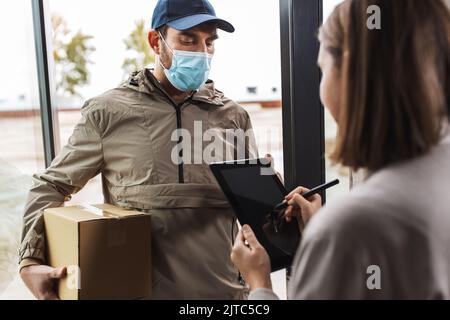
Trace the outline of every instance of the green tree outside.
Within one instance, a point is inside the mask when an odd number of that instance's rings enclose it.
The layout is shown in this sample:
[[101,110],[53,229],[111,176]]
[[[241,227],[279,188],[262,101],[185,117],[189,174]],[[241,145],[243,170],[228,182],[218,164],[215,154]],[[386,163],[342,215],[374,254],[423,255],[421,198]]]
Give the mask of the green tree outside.
[[54,14],[51,18],[53,33],[53,55],[56,72],[56,87],[57,93],[61,95],[82,96],[77,89],[90,83],[90,73],[88,69],[88,65],[94,63],[88,59],[90,55],[97,49],[89,43],[93,36],[87,35],[79,31],[72,36],[65,20],[61,17]]
[[135,28],[128,37],[123,41],[126,46],[127,53],[129,56],[123,61],[122,68],[124,71],[126,77],[133,72],[137,71],[142,69],[150,64],[155,62],[155,57],[148,43],[148,32],[145,27],[145,20],[138,20],[135,24]]

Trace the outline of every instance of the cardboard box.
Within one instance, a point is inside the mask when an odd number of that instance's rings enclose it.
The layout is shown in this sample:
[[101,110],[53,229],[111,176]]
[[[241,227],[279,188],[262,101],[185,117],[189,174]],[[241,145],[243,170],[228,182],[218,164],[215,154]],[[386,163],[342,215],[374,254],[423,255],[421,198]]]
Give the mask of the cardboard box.
[[93,206],[75,206],[47,209],[44,213],[45,226],[49,264],[54,267],[68,267],[68,276],[59,282],[59,295],[62,300],[137,299],[150,296],[151,284],[151,226],[150,215],[135,211],[126,210],[110,205],[97,205]]

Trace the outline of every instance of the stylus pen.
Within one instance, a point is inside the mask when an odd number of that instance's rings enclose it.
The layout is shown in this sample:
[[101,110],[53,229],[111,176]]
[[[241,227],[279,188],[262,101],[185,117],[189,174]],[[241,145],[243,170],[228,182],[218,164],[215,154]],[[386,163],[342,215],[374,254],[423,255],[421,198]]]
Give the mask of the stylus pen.
[[[336,185],[340,183],[339,178],[335,180],[330,182],[316,187],[305,193],[301,194],[305,199],[307,199],[312,196],[323,191]],[[280,203],[274,207],[274,210],[282,210],[288,207],[288,203],[285,199],[282,203]]]

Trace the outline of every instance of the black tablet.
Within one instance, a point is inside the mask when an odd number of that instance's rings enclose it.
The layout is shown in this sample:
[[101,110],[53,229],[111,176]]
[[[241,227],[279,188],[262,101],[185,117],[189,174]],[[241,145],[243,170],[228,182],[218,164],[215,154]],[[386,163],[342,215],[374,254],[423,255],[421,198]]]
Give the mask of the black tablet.
[[247,224],[251,226],[255,233],[257,238],[267,251],[271,261],[272,271],[276,271],[290,266],[301,238],[297,222],[294,218],[293,222],[287,223],[284,218],[284,212],[274,212],[273,208],[285,198],[287,192],[275,171],[265,159],[243,160],[238,161],[214,163],[210,165],[212,171],[235,213],[241,225]]

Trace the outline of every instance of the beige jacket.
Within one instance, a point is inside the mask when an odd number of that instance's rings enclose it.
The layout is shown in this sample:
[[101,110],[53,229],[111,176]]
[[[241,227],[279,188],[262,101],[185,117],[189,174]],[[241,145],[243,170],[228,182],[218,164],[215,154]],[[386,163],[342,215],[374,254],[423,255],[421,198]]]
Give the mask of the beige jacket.
[[[233,212],[206,164],[187,164],[178,165],[172,161],[171,154],[179,141],[172,141],[172,134],[178,128],[184,128],[194,137],[194,121],[201,121],[203,134],[207,129],[216,128],[220,131],[227,129],[251,129],[251,123],[247,112],[234,102],[228,99],[209,82],[182,105],[177,106],[164,91],[149,70],[145,69],[132,75],[124,85],[88,101],[82,109],[82,116],[67,144],[45,172],[34,176],[34,185],[30,192],[24,215],[24,224],[20,255],[21,267],[38,262],[46,263],[45,235],[42,214],[45,208],[60,206],[95,176],[101,173],[105,202],[118,206],[142,210],[152,215],[153,285],[153,299],[238,299],[243,297],[243,287],[238,280],[238,272],[232,264],[229,257],[236,230]],[[246,147],[246,157],[257,157],[253,135]],[[209,142],[203,142],[203,148],[195,149],[192,142],[192,159],[207,146]],[[236,155],[236,150],[227,155],[224,147],[224,158],[231,161]]]

